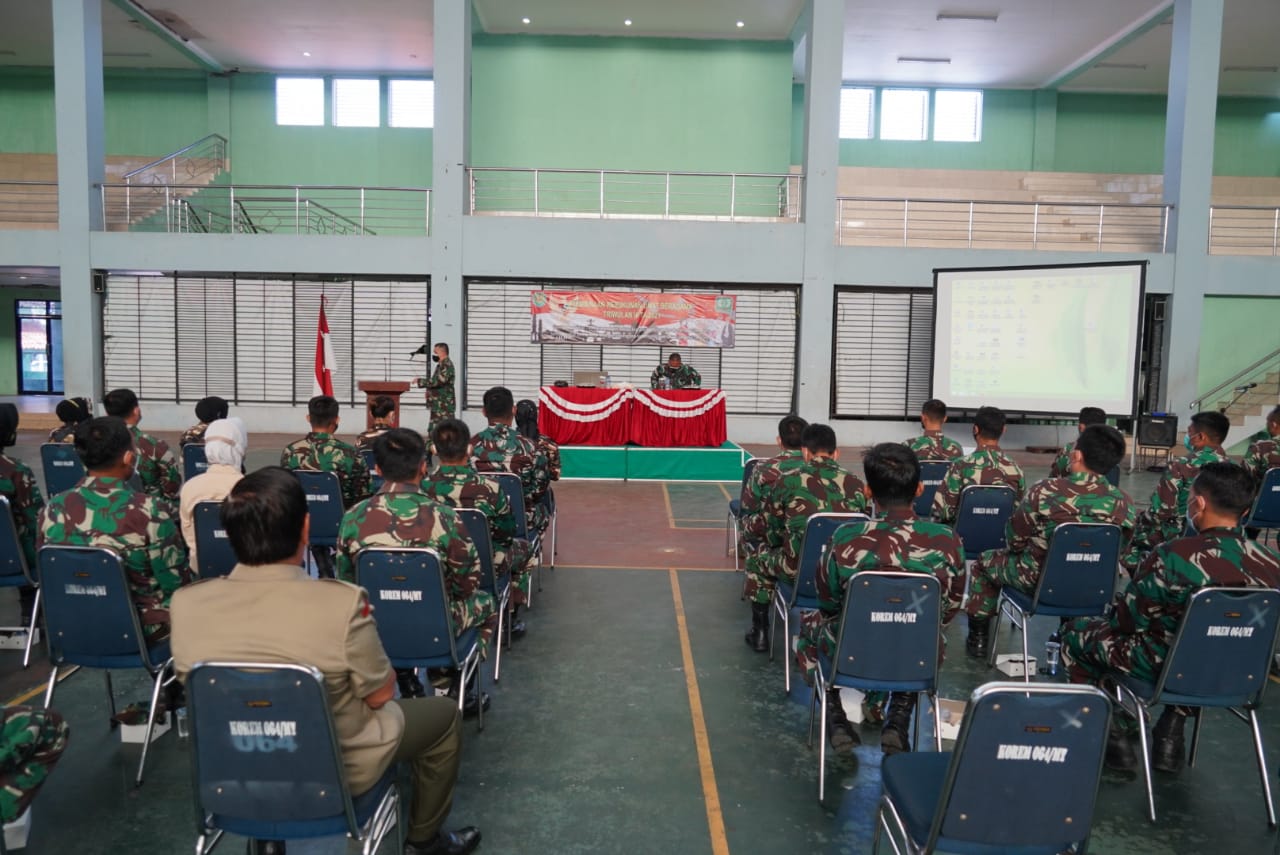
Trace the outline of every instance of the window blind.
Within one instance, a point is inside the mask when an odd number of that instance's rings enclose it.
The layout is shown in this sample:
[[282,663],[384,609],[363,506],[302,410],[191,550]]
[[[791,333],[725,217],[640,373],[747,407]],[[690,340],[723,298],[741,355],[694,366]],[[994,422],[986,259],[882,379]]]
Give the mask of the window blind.
[[836,296],[836,321],[833,379],[836,417],[911,417],[918,414],[920,405],[929,398],[933,331],[932,292],[904,289],[838,289]]

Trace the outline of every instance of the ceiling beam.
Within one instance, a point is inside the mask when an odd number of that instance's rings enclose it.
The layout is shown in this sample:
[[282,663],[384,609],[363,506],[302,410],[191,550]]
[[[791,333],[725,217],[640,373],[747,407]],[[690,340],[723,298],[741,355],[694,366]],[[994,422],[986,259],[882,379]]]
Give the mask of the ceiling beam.
[[1128,25],[1081,56],[1041,85],[1040,89],[1057,89],[1164,22],[1172,16],[1174,8],[1173,0],[1161,3]]
[[110,0],[111,3],[191,61],[210,73],[225,73],[228,69],[192,41],[185,39],[172,30],[133,0]]

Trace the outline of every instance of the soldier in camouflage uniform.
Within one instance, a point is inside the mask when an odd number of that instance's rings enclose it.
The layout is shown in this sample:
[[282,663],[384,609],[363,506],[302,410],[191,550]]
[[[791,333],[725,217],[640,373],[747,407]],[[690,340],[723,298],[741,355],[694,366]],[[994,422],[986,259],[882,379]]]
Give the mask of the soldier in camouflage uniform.
[[[461,521],[451,507],[438,503],[423,492],[420,485],[426,474],[425,444],[421,436],[410,429],[393,429],[374,441],[375,460],[385,482],[379,493],[347,510],[340,526],[336,569],[338,580],[356,582],[356,554],[365,547],[431,548],[439,554],[455,631],[479,627],[481,656],[485,656],[497,623],[493,595],[481,587],[481,572],[476,548]],[[411,669],[396,670],[403,696],[421,696],[423,689]],[[484,700],[473,694],[468,702],[475,711]]]
[[369,412],[372,417],[372,426],[359,434],[355,444],[357,449],[363,452],[372,448],[372,443],[376,438],[394,427],[391,421],[391,417],[396,408],[395,400],[389,396],[381,395],[372,399],[369,404]]
[[308,403],[308,420],[312,429],[306,436],[289,444],[282,452],[280,466],[292,470],[328,471],[336,473],[341,485],[344,508],[350,508],[369,495],[370,475],[362,456],[352,445],[333,437],[339,425],[339,404],[333,397],[321,395],[312,398]]
[[[913,501],[923,491],[919,463],[913,452],[898,443],[882,443],[872,448],[863,459],[868,492],[884,516],[875,522],[841,526],[833,536],[827,560],[819,565],[816,576],[819,610],[805,613],[801,618],[802,630],[796,642],[796,659],[807,681],[811,683],[819,652],[829,660],[833,658],[847,590],[853,576],[864,570],[889,570],[925,573],[936,577],[941,585],[944,627],[958,614],[964,596],[964,566],[962,545],[951,527],[914,517]],[[915,693],[894,693],[882,732],[881,745],[885,754],[909,750],[909,725],[916,701]],[[833,748],[842,752],[861,742],[845,717],[838,689],[832,689],[827,697],[828,733]],[[866,706],[877,707],[883,703],[883,693],[868,693]],[[939,657],[943,649],[943,639],[939,639]]]
[[963,451],[959,443],[943,435],[943,426],[947,419],[947,406],[939,399],[930,399],[922,405],[920,420],[924,434],[907,442],[907,446],[915,453],[919,461],[953,461],[963,456]]
[[[1253,479],[1243,467],[1227,462],[1209,461],[1200,468],[1190,490],[1187,509],[1198,534],[1165,542],[1152,549],[1106,617],[1075,619],[1063,634],[1063,659],[1071,682],[1099,684],[1108,671],[1118,671],[1152,683],[1156,680],[1192,593],[1207,586],[1280,588],[1280,555],[1242,536],[1237,524],[1252,502]],[[1179,772],[1185,758],[1183,727],[1188,709],[1166,706],[1152,733],[1152,761],[1155,768],[1169,772]],[[1119,769],[1132,769],[1136,762],[1131,739],[1134,722],[1127,718],[1114,723],[1107,749],[1107,765]]]
[[62,424],[51,431],[48,437],[48,442],[74,442],[74,430],[79,424],[92,418],[91,406],[86,398],[78,397],[60,400],[55,411]]
[[137,426],[143,416],[136,394],[131,390],[122,388],[111,391],[103,398],[103,405],[107,415],[120,418],[128,425],[137,457],[135,468],[144,492],[154,497],[174,502],[178,501],[181,484],[181,473],[175,458],[166,442],[140,430]]
[[483,411],[489,423],[488,427],[475,435],[472,440],[470,456],[475,469],[480,472],[513,472],[520,476],[529,536],[545,531],[548,523],[547,510],[541,503],[551,481],[551,476],[547,458],[534,443],[520,435],[512,426],[514,415],[514,398],[507,388],[499,386],[489,389],[483,396]]
[[104,547],[119,554],[144,633],[151,643],[169,635],[169,602],[177,588],[194,580],[180,532],[177,512],[170,503],[130,489],[127,483],[132,474],[137,455],[128,426],[119,418],[102,416],[78,426],[74,445],[88,473],[75,487],[51,497],[40,515],[37,546],[54,545]]
[[833,428],[822,424],[809,424],[802,433],[804,465],[783,476],[769,495],[764,512],[753,516],[752,523],[755,527],[751,534],[762,543],[762,549],[747,558],[744,597],[751,602],[752,626],[744,639],[757,652],[768,652],[768,629],[770,605],[778,579],[794,580],[797,576],[804,533],[809,517],[820,512],[847,513],[866,512],[867,502],[861,481],[838,464],[837,440]]
[[199,422],[185,431],[178,440],[180,448],[190,444],[203,445],[206,430],[211,423],[218,420],[227,418],[229,413],[229,403],[224,399],[217,396],[209,396],[198,401],[194,410]]
[[0,726],[0,823],[10,823],[19,818],[27,809],[65,749],[69,735],[69,727],[55,710],[18,706],[4,708]]
[[972,485],[1007,485],[1015,490],[1016,500],[1020,500],[1025,491],[1025,479],[1020,467],[1000,450],[999,443],[1005,429],[1006,415],[995,407],[982,407],[975,414],[973,432],[977,446],[974,452],[953,462],[934,496],[932,514],[938,521],[951,525],[955,522],[958,513],[961,494],[964,487]]
[[494,480],[478,473],[470,464],[468,456],[470,433],[466,423],[450,417],[439,423],[432,437],[432,442],[440,459],[440,465],[421,482],[423,492],[437,502],[454,507],[474,508],[483,512],[488,523],[493,550],[494,573],[498,576],[512,573],[512,634],[523,634],[525,626],[517,621],[518,607],[527,603],[530,591],[529,552],[527,541],[516,538],[517,524],[508,496]]
[[769,497],[779,482],[788,474],[800,469],[805,463],[802,441],[803,432],[808,426],[807,421],[797,415],[789,415],[780,420],[776,439],[780,453],[757,464],[741,497],[740,540],[744,553],[749,556],[760,550],[762,543],[760,538],[767,527],[767,519],[761,518],[769,504]]
[[1006,549],[984,551],[972,567],[970,596],[966,608],[969,626],[966,649],[970,656],[986,658],[990,649],[989,621],[997,612],[1001,588],[1006,586],[1031,594],[1036,588],[1052,534],[1059,525],[1070,523],[1093,523],[1114,524],[1122,529],[1122,546],[1132,536],[1136,515],[1130,498],[1106,480],[1105,474],[1122,459],[1125,451],[1125,438],[1114,428],[1101,424],[1094,424],[1081,433],[1071,452],[1071,463],[1067,477],[1045,479],[1034,485],[1009,519],[1006,528]]
[[1280,406],[1276,406],[1268,415],[1265,429],[1252,435],[1248,439],[1249,444],[1244,457],[1244,464],[1250,471],[1260,488],[1267,469],[1280,467]]
[[434,344],[432,360],[436,365],[431,375],[417,378],[416,383],[418,387],[425,389],[426,402],[430,412],[428,436],[442,419],[453,417],[456,410],[455,381],[456,370],[449,356],[449,347],[445,342]]
[[1222,447],[1230,427],[1229,419],[1220,412],[1201,412],[1192,416],[1184,440],[1189,455],[1171,460],[1152,494],[1148,508],[1138,516],[1133,539],[1122,560],[1123,567],[1132,575],[1149,552],[1156,546],[1180,536],[1186,528],[1187,503],[1191,485],[1202,467],[1211,462],[1224,462],[1229,459]]
[[680,354],[671,352],[666,363],[658,365],[651,374],[651,389],[660,389],[662,377],[667,379],[670,389],[680,389],[699,388],[701,384],[700,374],[692,366],[684,365]]
[[[34,572],[36,568],[36,554],[35,547],[38,528],[38,515],[45,503],[33,472],[26,464],[3,452],[16,443],[19,415],[16,405],[3,402],[0,406],[0,493],[8,500],[17,535],[28,567]],[[19,589],[21,626],[29,626],[34,604],[35,587],[23,584]]]
[[[1064,478],[1070,473],[1071,454],[1075,447],[1075,442],[1068,442],[1060,451],[1051,466],[1048,478]],[[1080,412],[1077,427],[1079,434],[1092,425],[1106,425],[1106,411],[1096,407],[1083,407]]]
[[547,470],[551,481],[557,481],[561,479],[562,468],[559,444],[538,430],[538,405],[528,398],[517,403],[515,420],[517,431],[521,436],[534,443],[538,450],[547,458]]

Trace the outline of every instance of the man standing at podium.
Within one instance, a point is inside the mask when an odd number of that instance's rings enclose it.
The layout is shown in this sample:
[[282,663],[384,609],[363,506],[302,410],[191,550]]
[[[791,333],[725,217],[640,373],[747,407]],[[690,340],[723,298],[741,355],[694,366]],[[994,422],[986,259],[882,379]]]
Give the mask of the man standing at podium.
[[417,386],[426,390],[425,394],[426,402],[430,411],[430,421],[427,433],[428,437],[439,422],[447,418],[453,417],[456,409],[455,386],[455,367],[449,356],[449,348],[446,343],[440,342],[434,345],[432,359],[436,365],[430,377],[419,377],[416,381]]

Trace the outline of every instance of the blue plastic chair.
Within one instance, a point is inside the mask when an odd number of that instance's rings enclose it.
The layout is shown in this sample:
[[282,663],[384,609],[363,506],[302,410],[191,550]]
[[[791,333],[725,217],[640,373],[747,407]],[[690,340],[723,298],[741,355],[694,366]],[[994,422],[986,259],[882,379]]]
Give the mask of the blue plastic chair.
[[1106,473],[1106,480],[1114,487],[1118,487],[1120,478],[1120,467],[1118,464]]
[[197,443],[190,443],[182,447],[183,469],[183,478],[185,482],[207,471],[209,465],[207,458],[205,445]]
[[734,560],[734,569],[739,570],[739,544],[741,532],[742,505],[752,477],[756,469],[763,459],[753,457],[745,460],[738,498],[729,501],[726,519],[726,550],[732,553]]
[[72,443],[43,443],[40,448],[43,471],[47,493],[51,496],[74,487],[86,474],[83,464]]
[[930,515],[934,497],[937,490],[944,479],[951,464],[950,461],[920,461],[920,480],[924,487],[923,491],[913,504],[915,514],[919,517],[927,519]]
[[[821,708],[829,688],[853,688],[864,692],[877,691],[924,693],[930,700],[933,712],[936,750],[941,751],[941,723],[937,693],[941,628],[941,587],[937,578],[929,574],[884,570],[857,572],[848,582],[837,638],[835,659],[831,660],[820,654],[810,705],[809,741],[812,745],[815,712]],[[825,797],[826,715],[820,715],[819,801]],[[913,742],[918,749],[921,703],[917,703]]]
[[[542,577],[541,573],[543,561],[543,539],[541,533],[529,532],[522,483],[519,474],[506,472],[484,472],[485,476],[495,480],[506,495],[511,506],[516,523],[516,538],[529,542],[530,561],[536,561],[534,569],[538,592],[542,590]],[[532,607],[532,598],[530,594],[528,606]]]
[[353,797],[345,781],[343,760],[322,674],[314,667],[298,664],[232,662],[200,662],[193,667],[187,679],[191,719],[193,788],[198,826],[197,853],[210,853],[225,831],[257,840],[291,840],[344,835],[361,843],[363,855],[372,855],[389,833],[395,832],[397,853],[404,848],[394,762],[368,792]]
[[376,470],[376,461],[372,448],[366,448],[360,450],[362,458],[370,476],[370,494],[379,492],[386,481]]
[[1280,468],[1271,468],[1265,472],[1256,497],[1244,525],[1249,528],[1266,529],[1280,529]]
[[130,591],[125,570],[117,553],[105,548],[49,545],[39,550],[40,579],[52,667],[43,704],[49,708],[56,688],[59,666],[68,665],[104,669],[113,729],[116,710],[110,674],[113,669],[146,669],[153,682],[146,734],[135,784],[141,786],[152,733],[156,721],[161,689],[175,680],[168,639],[148,647]]
[[1276,828],[1276,818],[1257,713],[1268,678],[1269,668],[1280,628],[1280,590],[1218,587],[1201,589],[1190,596],[1182,621],[1155,683],[1146,683],[1120,671],[1112,672],[1120,705],[1138,720],[1150,821],[1156,822],[1147,730],[1150,708],[1161,703],[1193,707],[1194,728],[1190,749],[1189,765],[1194,767],[1201,730],[1203,708],[1225,708],[1250,725],[1263,792],[1269,829]]
[[[459,671],[458,707],[461,714],[465,698],[465,687],[480,665],[478,628],[465,629],[461,634],[455,632],[439,556],[434,550],[422,548],[402,549],[366,548],[358,552],[356,558],[357,583],[366,590],[375,609],[377,631],[390,662],[396,668],[450,668]],[[483,708],[481,703],[477,728],[483,731]]]
[[548,523],[543,539],[550,544],[545,551],[548,570],[555,571],[555,557],[557,550],[556,546],[558,522],[558,514],[557,505],[553,488],[549,484],[540,502],[546,512]]
[[31,650],[39,622],[41,599],[39,584],[32,575],[25,559],[25,555],[17,531],[8,497],[0,496],[0,587],[11,587],[32,586],[36,590],[29,625],[5,628],[26,633],[26,639],[23,661],[23,669],[29,666]]
[[811,515],[808,519],[802,541],[796,580],[794,585],[781,578],[776,581],[770,617],[770,659],[774,658],[777,617],[782,619],[785,642],[784,657],[784,685],[786,693],[790,695],[790,614],[792,610],[811,611],[818,609],[816,574],[820,562],[825,560],[827,548],[836,529],[845,524],[870,521],[868,515],[857,513],[837,513],[824,512]]
[[[991,632],[993,638],[997,638],[1002,618],[1007,617],[1021,636],[1024,666],[1028,661],[1026,624],[1030,618],[1039,615],[1062,618],[1103,615],[1114,597],[1123,534],[1117,525],[1097,523],[1064,523],[1054,529],[1035,590],[1029,593],[1010,587],[1001,587],[996,616]],[[996,646],[990,645],[989,666],[995,662]],[[1024,681],[1031,682],[1030,669],[1024,667]]]
[[213,578],[228,575],[238,562],[220,518],[221,502],[211,501],[203,501],[196,504],[193,511],[193,519],[196,535],[197,570],[201,578]]
[[506,627],[506,643],[509,650],[512,642],[507,612],[511,589],[511,575],[508,571],[500,577],[496,575],[493,545],[487,517],[482,511],[472,508],[454,508],[473,542],[479,556],[482,578],[481,586],[493,594],[498,611],[499,618],[497,631],[498,643],[495,648],[494,674],[493,679],[495,683],[499,682],[503,634]]
[[340,481],[336,473],[327,471],[295,470],[293,474],[297,477],[306,495],[310,519],[309,544],[316,563],[317,574],[321,577],[332,578],[334,571],[331,550],[336,547],[341,522],[345,511]]
[[1001,485],[969,485],[962,490],[954,527],[963,544],[966,562],[976,560],[983,551],[994,549],[1003,549],[1006,545],[1006,525],[1013,512],[1016,501],[1016,492],[1012,487]]
[[1091,685],[994,683],[981,686],[970,697],[954,752],[902,753],[885,757],[882,767],[882,790],[872,851],[879,852],[882,835],[887,835],[896,853],[958,852],[981,855],[1055,855],[1075,846],[1084,853],[1090,836],[1111,711],[1110,698]]

